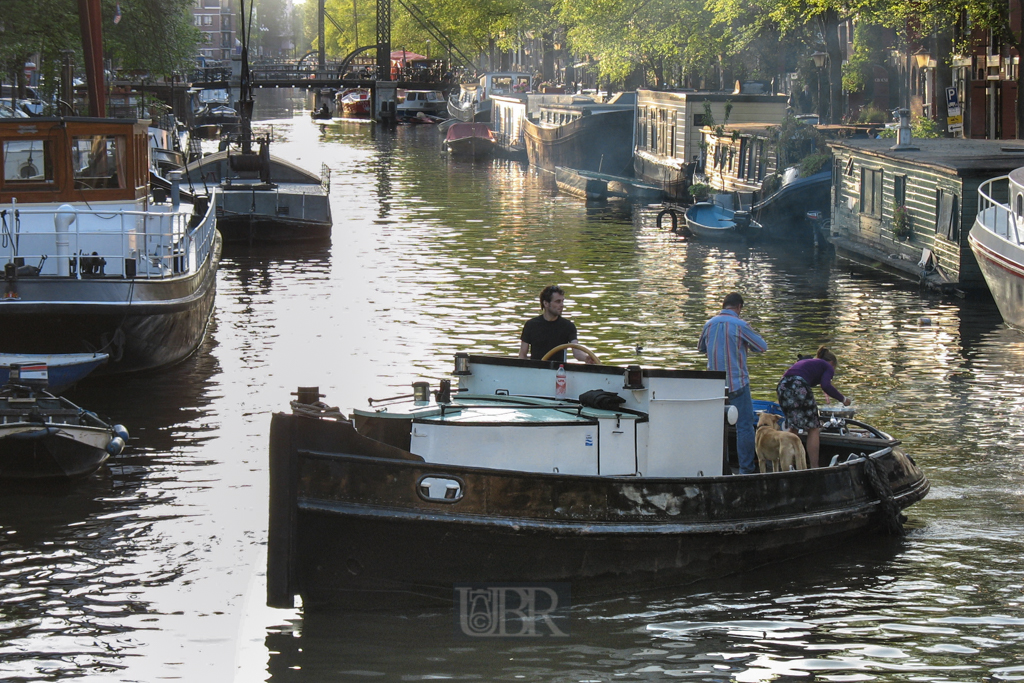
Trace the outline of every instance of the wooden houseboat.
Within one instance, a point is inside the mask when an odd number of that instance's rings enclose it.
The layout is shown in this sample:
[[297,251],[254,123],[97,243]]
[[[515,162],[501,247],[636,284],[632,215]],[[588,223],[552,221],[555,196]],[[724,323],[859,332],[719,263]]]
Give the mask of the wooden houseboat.
[[490,108],[492,129],[495,135],[499,149],[507,157],[527,162],[526,143],[524,130],[526,120],[532,115],[537,117],[542,107],[579,104],[595,104],[592,97],[580,95],[556,93],[511,93],[492,95]]
[[986,180],[1024,165],[1024,144],[1009,141],[962,139],[909,139],[909,129],[904,144],[895,146],[893,138],[838,141],[828,143],[833,152],[833,178],[831,239],[839,256],[941,291],[983,290],[986,285],[968,241],[969,230],[978,212],[978,189]]
[[[766,126],[780,124],[785,117],[788,105],[786,96],[716,92],[682,92],[639,89],[637,93],[637,110],[634,135],[633,165],[635,175],[642,180],[661,186],[671,198],[686,199],[695,162],[700,158],[702,133],[706,125],[717,123],[734,125],[756,123]],[[714,120],[707,120],[706,103]],[[726,115],[727,105],[729,109],[728,121]]]

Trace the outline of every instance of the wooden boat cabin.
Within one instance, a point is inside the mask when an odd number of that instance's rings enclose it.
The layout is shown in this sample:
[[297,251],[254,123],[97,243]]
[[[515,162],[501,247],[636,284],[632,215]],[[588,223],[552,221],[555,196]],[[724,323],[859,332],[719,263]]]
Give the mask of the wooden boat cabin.
[[896,150],[893,138],[837,141],[828,143],[833,152],[832,209],[831,236],[837,255],[940,291],[984,290],[985,284],[967,238],[978,209],[978,187],[986,180],[1024,165],[1024,145],[1018,141],[963,139],[915,139]]
[[149,144],[148,121],[75,118],[54,119],[35,118],[31,119],[0,119],[0,152],[2,159],[0,170],[0,204],[29,204],[83,202],[130,202],[147,199],[149,191]]
[[[671,198],[686,199],[694,164],[701,152],[702,132],[706,125],[723,124],[745,124],[778,125],[785,117],[788,105],[787,96],[720,92],[670,91],[639,89],[637,93],[637,111],[634,135],[633,163],[635,175],[642,180],[661,186]],[[708,121],[705,105],[709,107],[714,121]]]
[[563,105],[570,105],[574,103],[593,104],[594,100],[587,96],[556,93],[499,93],[491,95],[491,116],[490,121],[499,146],[506,155],[527,161],[524,127],[526,120],[532,115],[536,116],[543,107]]

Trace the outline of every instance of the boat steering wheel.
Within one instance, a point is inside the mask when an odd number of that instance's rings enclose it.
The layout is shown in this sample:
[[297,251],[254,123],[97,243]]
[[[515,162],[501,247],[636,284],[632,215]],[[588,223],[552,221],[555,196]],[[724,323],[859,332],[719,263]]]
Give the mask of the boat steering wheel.
[[540,360],[545,361],[550,360],[555,354],[566,349],[578,349],[582,351],[586,354],[593,360],[595,364],[601,364],[600,360],[592,350],[578,343],[565,343],[557,346],[548,351]]

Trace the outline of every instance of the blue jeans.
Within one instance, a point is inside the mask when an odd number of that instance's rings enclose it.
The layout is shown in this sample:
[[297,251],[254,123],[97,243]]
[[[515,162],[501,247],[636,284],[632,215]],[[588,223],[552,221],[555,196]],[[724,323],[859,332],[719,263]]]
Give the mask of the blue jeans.
[[750,387],[747,385],[736,391],[728,394],[728,404],[735,406],[739,413],[736,425],[736,439],[740,474],[749,474],[757,472],[756,463],[754,417]]

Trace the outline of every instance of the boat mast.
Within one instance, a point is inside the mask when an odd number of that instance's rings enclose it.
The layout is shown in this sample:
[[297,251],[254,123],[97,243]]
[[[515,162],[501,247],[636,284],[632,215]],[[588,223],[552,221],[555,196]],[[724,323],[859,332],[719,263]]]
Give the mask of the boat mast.
[[252,96],[251,76],[248,55],[249,42],[252,28],[252,13],[254,0],[250,0],[249,19],[246,23],[245,0],[240,0],[241,54],[240,92],[238,106],[241,123],[241,131],[240,131],[242,150],[244,154],[252,154],[252,139],[251,120],[254,104]]
[[89,115],[93,117],[102,117],[106,114],[105,91],[102,50],[103,49],[100,0],[78,0],[81,37],[85,64],[88,95],[88,105]]

